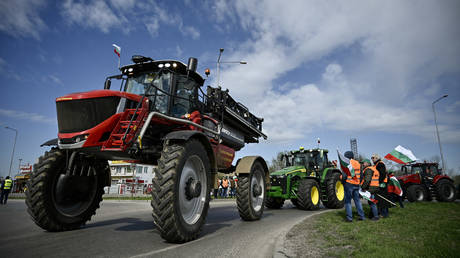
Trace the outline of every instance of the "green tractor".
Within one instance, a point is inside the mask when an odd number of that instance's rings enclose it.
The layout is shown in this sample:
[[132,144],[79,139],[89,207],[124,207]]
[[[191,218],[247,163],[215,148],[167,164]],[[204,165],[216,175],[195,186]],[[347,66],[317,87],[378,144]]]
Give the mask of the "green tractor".
[[284,169],[270,173],[270,185],[267,192],[268,193],[265,204],[266,208],[278,209],[282,207],[286,199],[290,199],[293,204],[298,208],[304,210],[315,210],[320,208],[320,199],[325,207],[337,209],[344,207],[344,187],[341,181],[341,172],[328,160],[327,156],[328,150],[324,149],[305,149],[302,147],[298,150],[293,151],[283,155]]

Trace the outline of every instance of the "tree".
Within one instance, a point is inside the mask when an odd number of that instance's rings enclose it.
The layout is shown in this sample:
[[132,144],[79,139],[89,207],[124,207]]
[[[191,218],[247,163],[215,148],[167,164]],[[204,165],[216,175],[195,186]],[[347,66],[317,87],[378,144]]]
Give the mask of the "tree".
[[285,161],[283,157],[284,156],[289,153],[287,152],[289,151],[281,151],[283,152],[278,152],[276,157],[272,158],[272,160],[270,163],[269,168],[268,168],[270,173],[281,169],[285,167]]

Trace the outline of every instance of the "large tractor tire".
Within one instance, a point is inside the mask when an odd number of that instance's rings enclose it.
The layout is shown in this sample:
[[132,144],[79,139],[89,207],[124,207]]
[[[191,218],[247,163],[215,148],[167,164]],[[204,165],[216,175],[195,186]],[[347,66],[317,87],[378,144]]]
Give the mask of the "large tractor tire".
[[336,209],[343,208],[344,206],[344,195],[345,197],[344,186],[340,179],[340,174],[338,173],[334,173],[327,179],[326,180],[326,187],[327,201],[323,201],[323,203],[327,208]]
[[425,200],[427,195],[426,191],[424,187],[420,185],[410,185],[407,189],[407,198],[409,202],[423,201]]
[[298,204],[299,206],[298,200],[299,199],[290,199],[290,200],[295,207],[299,208],[299,207]]
[[279,209],[283,207],[285,200],[283,198],[267,197],[265,201],[265,206],[268,208],[275,209]]
[[318,183],[313,179],[304,179],[299,182],[298,190],[297,194],[298,198],[297,201],[298,205],[296,206],[300,209],[305,210],[315,210],[319,209],[320,205],[320,189]]
[[162,237],[168,242],[181,243],[196,239],[199,235],[205,222],[206,216],[208,211],[210,198],[210,162],[204,147],[198,140],[193,139],[183,143],[165,144],[155,172],[155,176],[152,180],[153,188],[151,193],[152,197],[151,205],[153,210],[153,216],[154,222]]
[[454,185],[451,181],[444,179],[445,180],[441,180],[436,183],[436,188],[437,200],[443,202],[451,202],[455,200],[456,198],[455,193],[455,189]]
[[77,170],[79,175],[66,175],[66,155],[58,149],[54,148],[39,158],[38,163],[34,165],[34,170],[30,178],[27,183],[26,200],[27,210],[35,223],[42,228],[48,231],[62,231],[71,230],[79,228],[89,221],[99,207],[104,191],[104,179],[110,171],[107,164],[102,164],[90,166],[81,159],[82,163],[75,161],[74,165],[80,165]]
[[237,196],[237,206],[241,219],[246,221],[250,221],[259,220],[262,216],[264,210],[264,206],[266,194],[266,190],[265,173],[264,166],[257,160],[252,164],[251,169],[249,174],[240,174],[238,179]]

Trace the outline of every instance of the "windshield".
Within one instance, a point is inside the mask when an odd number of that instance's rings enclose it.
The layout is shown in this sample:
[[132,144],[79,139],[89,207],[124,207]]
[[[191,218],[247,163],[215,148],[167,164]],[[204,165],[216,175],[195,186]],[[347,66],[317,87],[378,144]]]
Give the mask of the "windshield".
[[416,174],[417,172],[417,174],[422,172],[422,168],[418,166],[417,167],[413,166],[411,170],[411,174]]
[[160,77],[157,73],[146,73],[137,76],[128,78],[126,83],[125,90],[127,92],[140,95],[144,95],[148,96],[151,100],[156,110],[162,113],[167,113],[168,107],[168,98],[167,94],[170,94],[171,80],[171,73],[161,73]]
[[309,169],[314,169],[316,165],[320,167],[318,168],[322,168],[323,163],[323,159],[320,154],[319,152],[311,152],[309,153],[296,153],[294,157],[293,164],[295,166],[304,166]]

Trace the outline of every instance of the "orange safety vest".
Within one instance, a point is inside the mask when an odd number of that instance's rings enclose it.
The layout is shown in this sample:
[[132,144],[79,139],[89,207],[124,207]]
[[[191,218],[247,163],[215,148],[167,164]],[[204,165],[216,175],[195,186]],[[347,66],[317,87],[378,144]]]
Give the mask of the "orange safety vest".
[[359,185],[360,183],[360,171],[361,166],[359,162],[353,159],[350,159],[350,162],[352,166],[353,167],[355,172],[355,176],[353,177],[348,176],[346,180],[346,182],[347,182],[354,185]]
[[226,179],[222,180],[222,186],[223,188],[227,188],[228,186],[228,181],[229,180]]
[[[380,160],[372,167],[375,167],[376,168],[379,163],[385,164]],[[388,175],[384,178],[383,183],[387,183],[388,181]]]
[[372,178],[369,186],[374,187],[379,187],[379,172],[376,168],[375,166],[369,166],[368,168],[372,170],[373,172]]

